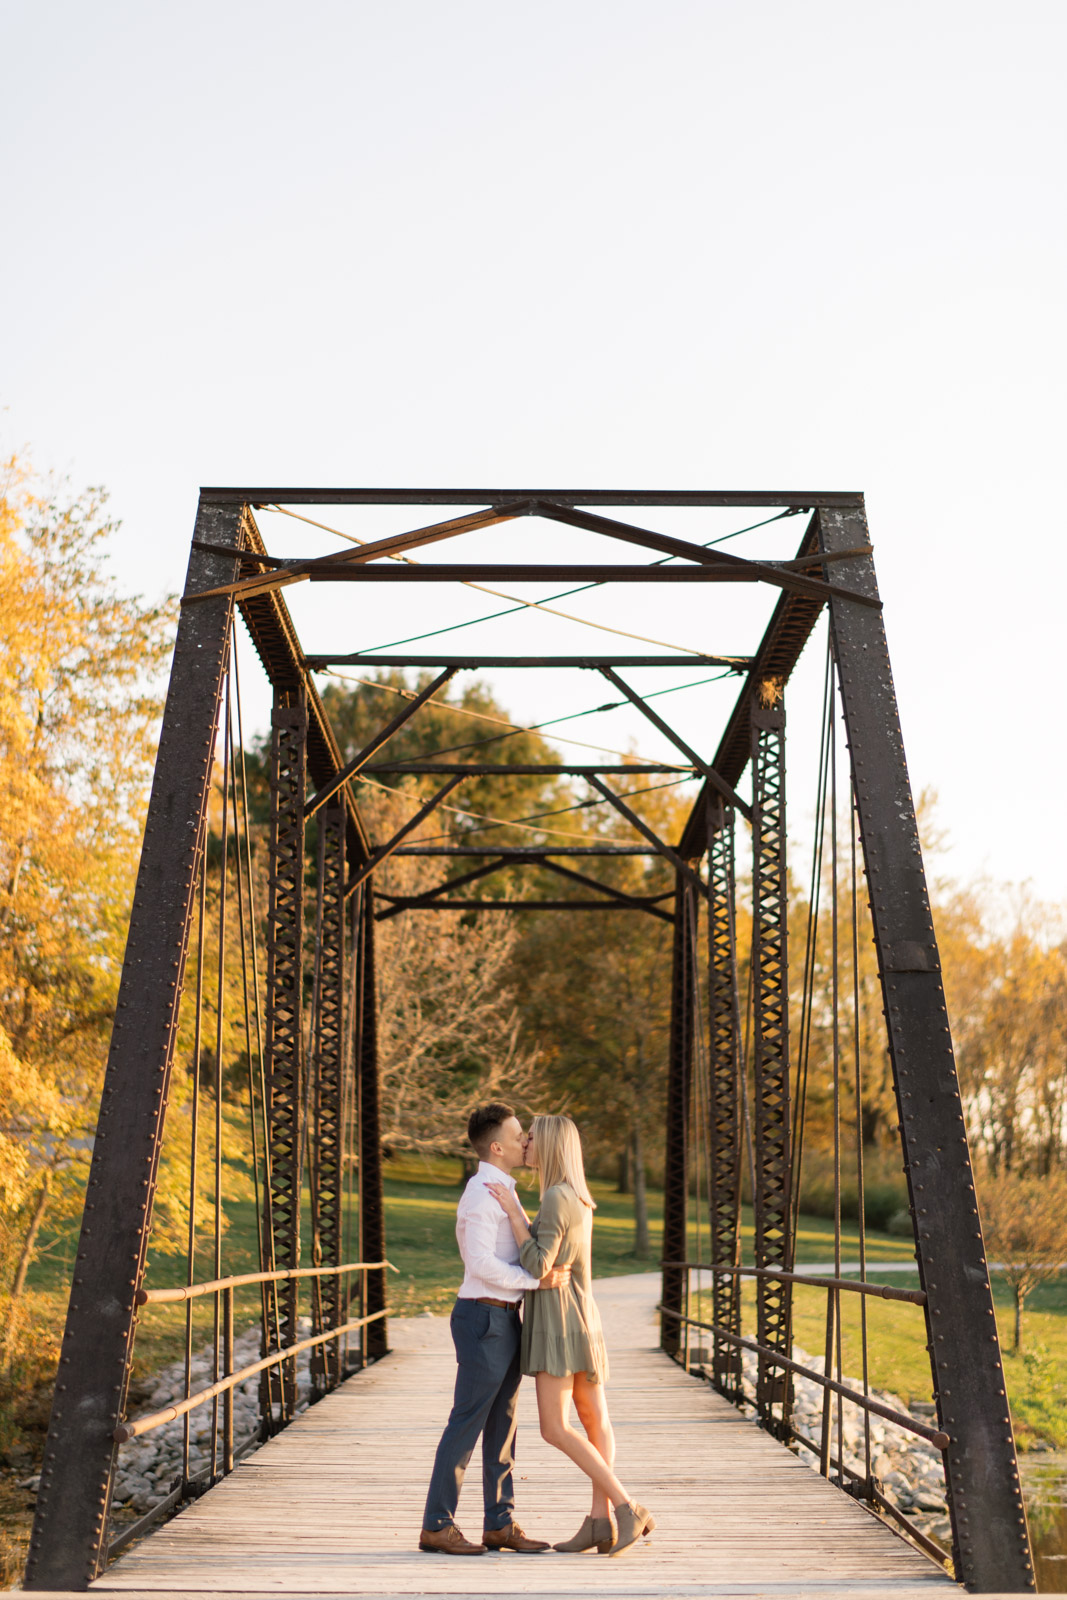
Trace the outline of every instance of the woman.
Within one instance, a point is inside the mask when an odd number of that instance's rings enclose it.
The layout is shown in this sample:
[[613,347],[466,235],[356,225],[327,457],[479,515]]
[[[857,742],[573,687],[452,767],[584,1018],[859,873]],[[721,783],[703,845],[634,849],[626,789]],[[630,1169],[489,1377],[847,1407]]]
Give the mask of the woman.
[[[571,1266],[570,1286],[561,1290],[526,1293],[521,1351],[522,1373],[535,1375],[541,1436],[575,1462],[593,1480],[592,1508],[575,1537],[554,1547],[572,1553],[593,1548],[618,1556],[656,1526],[647,1510],[632,1499],[613,1471],[615,1444],[604,1393],[608,1366],[598,1310],[591,1294],[591,1242],[593,1201],[586,1182],[578,1129],[567,1116],[540,1115],[533,1119],[523,1162],[539,1172],[541,1207],[531,1226],[515,1193],[501,1183],[487,1186],[509,1218],[519,1250],[522,1267],[540,1280],[555,1266]],[[569,1410],[572,1398],[588,1442],[570,1425]],[[617,1530],[613,1541],[609,1502],[614,1505]]]

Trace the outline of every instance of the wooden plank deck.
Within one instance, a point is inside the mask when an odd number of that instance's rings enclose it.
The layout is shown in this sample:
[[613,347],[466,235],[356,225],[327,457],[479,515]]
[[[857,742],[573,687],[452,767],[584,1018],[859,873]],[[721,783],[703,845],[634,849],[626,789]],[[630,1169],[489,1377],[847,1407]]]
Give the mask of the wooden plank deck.
[[[416,1547],[424,1495],[436,1444],[450,1404],[454,1365],[445,1319],[417,1319],[392,1325],[393,1354],[317,1405],[239,1466],[236,1473],[114,1563],[93,1588],[134,1595],[353,1596],[603,1596],[631,1600],[749,1594],[787,1597],[852,1595],[915,1600],[956,1589],[930,1561],[656,1350],[650,1279],[611,1279],[597,1285],[613,1365],[609,1394],[622,1480],[657,1516],[654,1537],[622,1558],[498,1553],[463,1560],[423,1554]],[[589,1506],[585,1478],[537,1436],[533,1385],[525,1382],[520,1401],[517,1516],[529,1534],[554,1540],[571,1535]],[[480,1472],[476,1455],[460,1505],[459,1524],[471,1536],[481,1530]]]

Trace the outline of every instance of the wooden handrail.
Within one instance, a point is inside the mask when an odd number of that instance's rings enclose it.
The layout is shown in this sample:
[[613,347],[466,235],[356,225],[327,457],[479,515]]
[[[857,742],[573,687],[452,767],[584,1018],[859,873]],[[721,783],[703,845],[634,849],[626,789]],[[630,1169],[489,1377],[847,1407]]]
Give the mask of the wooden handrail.
[[388,1311],[384,1310],[356,1319],[278,1351],[220,1380],[194,1395],[161,1410],[116,1427],[112,1436],[117,1443],[124,1443],[179,1417],[270,1367],[277,1365],[303,1351],[337,1338],[385,1317]]
[[181,1287],[154,1290],[138,1289],[135,1297],[137,1305],[180,1302],[246,1285],[290,1279],[342,1274],[365,1270],[369,1271],[387,1268],[395,1272],[400,1270],[387,1260],[367,1263],[359,1262],[335,1266],[323,1266],[244,1274]]
[[772,1365],[780,1366],[806,1377],[857,1405],[925,1439],[943,1452],[949,1448],[951,1440],[948,1434],[915,1421],[909,1414],[900,1412],[792,1360],[779,1351],[733,1333],[720,1325],[691,1318],[660,1303],[656,1309],[677,1321],[710,1332],[732,1344],[762,1356]]
[[747,1267],[684,1261],[660,1261],[662,1267],[724,1273],[735,1276],[763,1277],[777,1281],[792,1282],[817,1287],[843,1290],[921,1305],[926,1305],[927,1297],[923,1290],[906,1290],[862,1281],[784,1271],[776,1269]]

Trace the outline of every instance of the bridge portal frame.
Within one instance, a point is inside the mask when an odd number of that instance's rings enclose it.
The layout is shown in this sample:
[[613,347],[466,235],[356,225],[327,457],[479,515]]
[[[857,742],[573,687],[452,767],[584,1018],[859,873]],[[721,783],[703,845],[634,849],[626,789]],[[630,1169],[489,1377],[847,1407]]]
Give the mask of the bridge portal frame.
[[[746,680],[710,765],[617,678],[618,669],[671,658],[444,658],[444,676],[471,664],[596,666],[680,747],[705,785],[677,845],[658,839],[601,780],[602,769],[576,768],[676,870],[666,1176],[663,1346],[677,1354],[686,1298],[685,1254],[692,1088],[692,965],[698,905],[709,903],[714,970],[710,1030],[718,1051],[710,1131],[716,1312],[714,1382],[736,1400],[740,1387],[737,1347],[737,1214],[723,1188],[739,1162],[738,1112],[723,1101],[737,1055],[737,1001],[732,862],[723,853],[734,810],[752,818],[762,851],[755,917],[757,1192],[760,1376],[757,1404],[764,1424],[788,1439],[788,1360],[790,1286],[788,1008],[784,913],[784,748],[780,696],[822,609],[827,608],[849,744],[916,1238],[939,1427],[949,1441],[945,1461],[957,1575],[973,1591],[1024,1592],[1034,1581],[959,1091],[862,497],[856,493],[231,488],[202,490],[142,852],[25,1585],[36,1590],[85,1588],[103,1566],[116,1431],[124,1414],[197,877],[206,845],[207,805],[231,628],[238,608],[273,684],[277,709],[292,744],[287,772],[305,766],[316,791],[304,814],[338,796],[329,827],[344,840],[354,959],[346,1031],[350,1089],[336,1087],[337,1041],[327,1038],[326,1145],[347,1091],[356,1101],[361,1179],[361,1259],[384,1261],[374,955],[375,904],[373,871],[401,841],[373,850],[348,783],[375,751],[345,765],[309,671],[344,657],[303,656],[280,590],[296,581],[452,581],[472,579],[770,583],[782,592],[755,656],[732,659]],[[529,514],[549,518],[691,563],[688,567],[445,564],[388,568],[367,562]],[[277,504],[483,506],[487,509],[315,561],[268,556],[252,509]],[[750,562],[600,515],[590,508],[733,506],[812,512],[794,562]],[[276,1252],[295,1251],[299,1161],[275,1185],[264,1221]],[[267,1008],[287,1028],[297,1101],[302,1063],[299,979],[274,980]],[[385,1266],[367,1274],[364,1359],[387,1352]],[[533,902],[537,908],[661,911],[589,881],[608,898]],[[501,852],[501,859],[549,865],[566,851]],[[752,758],[757,774],[752,812],[735,788]],[[421,896],[399,910],[482,905]],[[338,1379],[324,1354],[315,1371],[320,1390]],[[320,1317],[336,1320],[344,1311],[324,1297]],[[421,816],[461,779],[455,772]],[[697,870],[708,855],[712,894]],[[430,665],[414,655],[388,664]],[[726,920],[715,890],[732,900]],[[280,754],[274,796],[284,788]],[[292,1127],[278,1134],[291,1154]],[[337,1249],[328,1216],[322,1234]]]

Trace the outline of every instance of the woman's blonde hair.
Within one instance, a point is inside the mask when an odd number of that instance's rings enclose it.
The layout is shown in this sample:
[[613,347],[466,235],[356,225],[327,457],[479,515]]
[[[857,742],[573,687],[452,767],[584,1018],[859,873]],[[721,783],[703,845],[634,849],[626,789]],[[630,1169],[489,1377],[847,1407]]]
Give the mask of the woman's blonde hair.
[[561,1182],[566,1182],[573,1190],[581,1202],[593,1210],[595,1205],[586,1180],[579,1132],[574,1122],[566,1115],[539,1114],[532,1119],[531,1132],[535,1140],[538,1155],[540,1191],[543,1196],[545,1190]]

